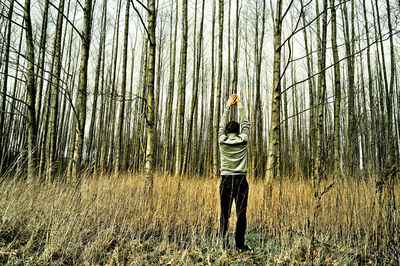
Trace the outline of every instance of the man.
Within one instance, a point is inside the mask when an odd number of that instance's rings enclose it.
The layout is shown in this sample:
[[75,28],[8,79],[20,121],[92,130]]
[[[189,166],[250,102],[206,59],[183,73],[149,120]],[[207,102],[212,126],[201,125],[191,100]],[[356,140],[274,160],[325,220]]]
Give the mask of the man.
[[[221,165],[221,172],[222,180],[220,186],[221,214],[220,225],[220,232],[222,239],[222,244],[223,248],[227,248],[228,241],[227,237],[228,223],[233,200],[235,201],[237,218],[236,232],[235,233],[236,248],[241,251],[249,249],[244,243],[244,239],[246,228],[246,215],[248,195],[248,184],[246,178],[248,163],[247,155],[248,151],[247,147],[249,132],[249,123],[246,111],[241,102],[240,98],[236,94],[232,94],[228,100],[219,127],[219,138]],[[239,110],[239,118],[240,124],[234,121],[228,122],[230,111],[230,107],[236,103]]]

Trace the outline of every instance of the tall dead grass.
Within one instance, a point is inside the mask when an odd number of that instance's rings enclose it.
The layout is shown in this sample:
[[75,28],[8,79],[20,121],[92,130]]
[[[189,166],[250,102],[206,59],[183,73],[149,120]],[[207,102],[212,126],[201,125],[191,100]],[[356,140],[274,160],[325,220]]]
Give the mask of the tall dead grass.
[[[225,253],[221,251],[217,235],[219,224],[219,179],[194,177],[180,179],[170,176],[158,175],[154,177],[154,189],[151,201],[143,195],[143,176],[125,174],[82,179],[81,183],[74,185],[63,183],[44,184],[40,182],[6,178],[0,183],[0,263],[12,262],[61,263],[69,264],[82,263],[122,263],[145,264],[149,263],[176,264],[186,263],[193,264],[228,262],[239,255],[235,253]],[[247,215],[248,219],[248,231],[247,240],[254,250],[238,260],[244,263],[274,263],[293,262],[298,263],[322,262],[395,263],[400,255],[399,242],[400,227],[399,218],[400,212],[387,201],[378,202],[375,189],[375,182],[371,181],[345,179],[341,182],[336,182],[333,188],[323,196],[316,220],[314,220],[315,202],[311,181],[283,179],[281,183],[275,181],[271,198],[267,195],[264,181],[249,181],[250,189]],[[315,224],[315,233],[318,245],[310,249],[310,227]],[[399,184],[394,184],[395,206],[399,206],[400,192]],[[230,235],[233,231],[235,218],[232,211]],[[332,182],[325,180],[320,186],[326,186]]]

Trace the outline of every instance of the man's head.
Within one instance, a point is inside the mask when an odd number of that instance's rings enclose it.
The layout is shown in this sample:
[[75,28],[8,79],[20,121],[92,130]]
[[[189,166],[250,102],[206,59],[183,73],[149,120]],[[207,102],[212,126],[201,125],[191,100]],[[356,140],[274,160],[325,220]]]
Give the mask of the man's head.
[[239,134],[239,130],[240,128],[239,123],[234,121],[230,121],[226,126],[225,129],[225,133],[227,134],[231,133],[235,133]]

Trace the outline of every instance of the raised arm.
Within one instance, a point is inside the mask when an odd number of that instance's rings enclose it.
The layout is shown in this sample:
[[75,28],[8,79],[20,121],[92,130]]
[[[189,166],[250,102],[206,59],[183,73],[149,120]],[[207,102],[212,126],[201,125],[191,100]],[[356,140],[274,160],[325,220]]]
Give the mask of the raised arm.
[[219,125],[218,136],[218,141],[220,142],[225,139],[226,139],[225,128],[227,124],[229,119],[230,107],[236,103],[237,96],[236,94],[232,94],[229,98],[226,105],[224,109],[224,112]]
[[248,120],[247,113],[246,109],[243,106],[239,97],[237,97],[236,101],[239,111],[239,118],[241,129],[241,133],[240,131],[239,137],[241,137],[244,142],[248,142],[249,132],[249,128],[250,124]]

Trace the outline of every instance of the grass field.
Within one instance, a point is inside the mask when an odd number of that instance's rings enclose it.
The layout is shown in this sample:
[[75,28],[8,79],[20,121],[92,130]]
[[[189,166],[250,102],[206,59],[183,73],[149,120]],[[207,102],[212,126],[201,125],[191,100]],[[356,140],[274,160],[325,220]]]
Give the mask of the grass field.
[[[380,201],[373,181],[351,180],[336,181],[332,188],[322,198],[317,209],[311,181],[286,179],[274,182],[271,198],[268,194],[263,181],[249,181],[248,226],[246,240],[253,250],[243,253],[235,251],[233,237],[235,216],[232,210],[229,234],[233,248],[222,250],[217,236],[219,224],[219,196],[218,191],[220,179],[194,177],[190,178],[158,175],[154,177],[154,190],[151,198],[143,194],[143,176],[126,174],[91,178],[83,178],[79,184],[54,183],[50,185],[35,181],[27,181],[16,178],[4,178],[0,185],[0,264],[138,264],[189,265],[220,264],[239,265],[262,264],[316,264],[333,265],[350,263],[363,265],[388,263],[399,264],[400,248],[400,232],[399,209],[400,189],[399,184],[394,184],[394,194],[387,193],[385,187]],[[331,183],[331,179],[321,182],[322,189]],[[312,244],[313,234],[314,230],[315,239]]]

